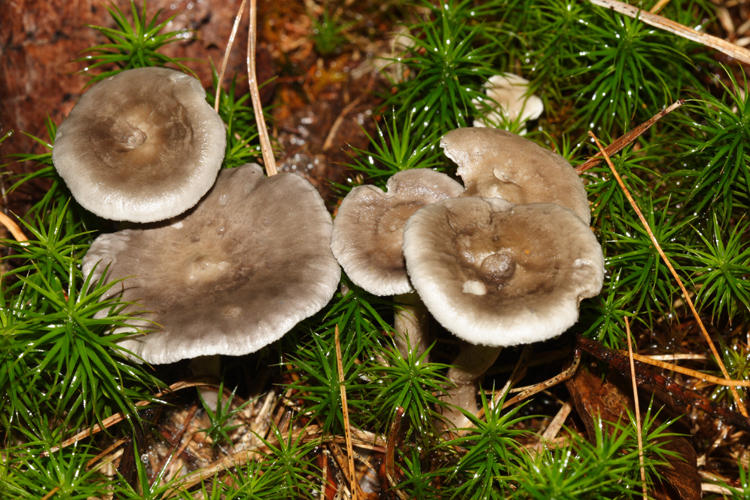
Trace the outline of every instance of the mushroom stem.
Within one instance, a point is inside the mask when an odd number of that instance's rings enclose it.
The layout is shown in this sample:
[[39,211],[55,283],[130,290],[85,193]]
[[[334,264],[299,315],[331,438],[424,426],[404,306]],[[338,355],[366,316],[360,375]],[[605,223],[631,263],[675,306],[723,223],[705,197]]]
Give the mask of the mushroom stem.
[[[212,382],[218,382],[220,375],[221,360],[219,355],[209,355],[205,356],[201,356],[191,359],[189,365],[193,375],[196,378],[205,379]],[[215,387],[199,386],[197,389],[201,398],[204,402],[212,411],[216,411],[219,395],[218,391]]]
[[403,358],[407,358],[410,349],[420,355],[426,351],[429,346],[429,313],[416,292],[394,295],[394,328],[396,335],[395,343]]
[[496,360],[503,348],[480,345],[474,345],[467,342],[462,342],[462,347],[447,373],[447,378],[455,386],[448,390],[446,396],[442,398],[447,405],[443,411],[443,417],[451,424],[457,428],[466,427],[470,422],[461,411],[462,409],[475,414],[478,412],[477,401],[477,381]]

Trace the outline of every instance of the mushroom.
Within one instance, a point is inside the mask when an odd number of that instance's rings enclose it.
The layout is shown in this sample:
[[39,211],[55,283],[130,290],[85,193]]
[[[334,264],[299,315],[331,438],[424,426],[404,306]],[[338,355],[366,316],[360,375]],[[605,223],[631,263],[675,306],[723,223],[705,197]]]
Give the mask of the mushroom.
[[[405,228],[403,250],[411,282],[427,308],[442,326],[472,346],[459,355],[448,376],[456,385],[449,395],[449,402],[476,413],[475,387],[478,377],[494,362],[502,347],[541,341],[559,335],[577,321],[579,301],[599,293],[603,282],[604,264],[601,248],[588,226],[570,210],[551,203],[515,205],[497,198],[463,197],[437,202],[422,208],[410,218]],[[446,417],[458,426],[465,421],[462,414],[457,410],[447,412]]]
[[143,335],[128,338],[120,344],[139,359],[158,364],[209,355],[239,355],[253,352],[280,338],[301,320],[319,311],[333,296],[340,278],[340,269],[330,250],[332,223],[321,197],[312,185],[298,175],[287,173],[265,178],[257,164],[222,171],[210,193],[193,209],[170,223],[143,229],[130,229],[98,236],[83,259],[83,270],[98,279],[108,268],[108,280],[123,280],[112,288],[112,294],[121,293],[123,301],[135,303],[127,306],[147,311],[142,318],[157,323],[157,328]]
[[413,293],[407,274],[402,253],[403,229],[408,218],[421,207],[439,200],[459,196],[463,191],[462,185],[444,174],[428,169],[410,169],[396,173],[388,179],[385,192],[372,185],[357,186],[349,192],[340,205],[334,223],[331,247],[334,255],[352,281],[370,293],[381,296],[395,295],[396,309],[394,329],[407,339],[396,338],[402,354],[406,354],[406,348],[401,342],[406,339],[414,348],[424,352],[426,339],[423,330],[427,315],[421,302]]
[[52,155],[54,165],[78,203],[95,214],[104,218],[144,223],[167,219],[182,213],[197,203],[213,184],[223,161],[226,140],[223,122],[205,99],[205,92],[198,80],[178,71],[165,68],[150,67],[123,71],[92,86],[82,97],[58,129]]
[[[542,114],[544,107],[542,100],[535,95],[529,95],[529,81],[518,75],[511,73],[503,73],[491,77],[484,85],[487,98],[494,104],[483,117],[476,119],[473,123],[474,127],[489,127],[508,122],[513,123],[524,124],[528,121],[535,120]],[[521,134],[525,133],[525,124]]]
[[572,166],[561,156],[515,134],[501,130],[488,128],[467,127],[453,130],[444,135],[440,142],[445,154],[458,165],[457,173],[462,179],[466,188],[465,196],[498,197],[515,204],[540,203],[554,203],[570,209],[586,223],[590,223],[590,210],[584,185]]

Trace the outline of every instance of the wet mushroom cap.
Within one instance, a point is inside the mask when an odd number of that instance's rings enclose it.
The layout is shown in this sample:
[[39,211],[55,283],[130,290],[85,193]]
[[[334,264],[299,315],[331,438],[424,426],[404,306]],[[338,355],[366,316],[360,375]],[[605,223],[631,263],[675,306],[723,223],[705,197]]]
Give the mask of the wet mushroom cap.
[[540,203],[554,203],[570,209],[586,223],[590,223],[590,211],[584,185],[572,166],[559,155],[515,134],[498,129],[478,127],[466,127],[450,131],[442,138],[440,144],[446,156],[458,165],[457,173],[462,179],[466,188],[465,196],[498,197],[515,204]]
[[448,330],[470,343],[494,346],[508,346],[544,340],[558,335],[574,324],[578,316],[578,305],[581,299],[599,294],[603,279],[603,259],[600,245],[586,224],[569,210],[554,204],[513,205],[497,198],[464,197],[437,202],[421,209],[410,218],[404,231],[404,253],[411,282],[430,312]]
[[256,164],[221,172],[213,189],[195,208],[170,224],[144,229],[130,229],[97,237],[84,259],[84,273],[94,269],[97,278],[109,264],[108,280],[124,279],[113,288],[113,294],[122,291],[122,299],[136,302],[130,309],[148,311],[143,317],[160,325],[155,331],[123,341],[123,346],[149,363],[170,363],[182,359],[214,354],[237,355],[253,352],[278,339],[301,320],[319,311],[333,296],[340,278],[340,269],[330,250],[332,223],[321,197],[309,182],[296,174],[281,174],[267,178]]
[[94,85],[84,94],[68,116],[58,128],[52,155],[55,167],[75,198],[84,208],[104,218],[137,222],[152,222],[173,217],[194,206],[213,184],[223,161],[226,142],[224,125],[219,116],[205,100],[205,92],[198,80],[178,71],[165,68],[139,68],[121,72]]
[[372,185],[358,186],[350,191],[340,205],[334,223],[332,242],[332,251],[346,273],[354,283],[373,294],[382,296],[407,293],[412,290],[406,271],[402,253],[403,229],[409,217],[424,205],[447,198],[459,196],[463,191],[463,186],[446,175],[429,169],[411,169],[396,173],[387,180],[386,192]]

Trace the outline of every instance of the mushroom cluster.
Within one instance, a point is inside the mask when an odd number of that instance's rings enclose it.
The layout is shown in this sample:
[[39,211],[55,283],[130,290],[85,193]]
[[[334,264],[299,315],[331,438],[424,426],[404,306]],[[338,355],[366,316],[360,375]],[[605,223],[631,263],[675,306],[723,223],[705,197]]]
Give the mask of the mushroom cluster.
[[[476,413],[476,381],[496,359],[502,347],[541,341],[559,335],[577,321],[580,300],[600,293],[604,271],[602,249],[588,226],[590,218],[584,186],[571,166],[560,156],[514,134],[491,128],[462,128],[447,133],[440,141],[446,155],[458,165],[457,172],[464,182],[465,189],[446,182],[440,184],[452,188],[435,191],[436,183],[412,184],[398,197],[393,188],[409,171],[394,175],[387,194],[372,187],[357,188],[345,198],[334,224],[334,254],[354,282],[375,294],[403,293],[410,285],[426,308],[442,326],[463,341],[463,347],[447,375],[454,385],[447,397],[450,409],[443,415],[457,427],[467,422],[458,407]],[[389,271],[399,276],[399,288],[377,287],[359,278],[361,268],[376,268],[387,259]],[[424,344],[423,338],[414,339],[406,332],[412,344]],[[366,251],[361,249],[363,241],[377,241],[380,246],[368,243]],[[353,210],[365,193],[368,202]],[[415,172],[409,179],[420,183],[420,173]],[[433,172],[430,179],[443,176]],[[358,227],[359,235],[349,228]],[[394,245],[401,244],[400,254]]]
[[224,123],[206,101],[204,90],[197,80],[178,71],[162,68],[142,68],[122,72],[91,87],[60,126],[53,151],[53,162],[79,204],[102,217],[146,224],[98,236],[83,259],[83,272],[115,282],[108,295],[118,294],[126,304],[125,309],[143,311],[132,329],[147,332],[127,338],[121,344],[135,360],[153,363],[170,363],[183,359],[222,354],[239,355],[255,351],[281,337],[303,319],[321,310],[332,297],[340,279],[340,269],[330,249],[332,220],[317,189],[299,175],[285,173],[266,178],[257,164],[221,171],[226,142]]

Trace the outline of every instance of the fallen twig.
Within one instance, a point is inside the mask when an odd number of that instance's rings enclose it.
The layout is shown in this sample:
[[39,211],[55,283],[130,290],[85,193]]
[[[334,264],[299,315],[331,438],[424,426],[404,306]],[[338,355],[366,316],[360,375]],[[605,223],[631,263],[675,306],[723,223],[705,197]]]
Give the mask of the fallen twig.
[[644,11],[632,5],[615,0],[588,0],[593,4],[611,9],[617,12],[642,21],[647,24],[719,51],[745,64],[750,64],[750,50],[744,48],[720,38],[695,30],[659,15]]
[[580,351],[576,348],[574,358],[570,366],[557,375],[537,384],[520,388],[521,390],[519,394],[505,401],[502,407],[503,409],[513,405],[525,399],[556,385],[569,379],[574,375],[580,363],[581,357]]
[[[607,154],[611,156],[622,150],[650,128],[655,123],[663,117],[680,107],[685,102],[681,98],[657,113],[646,121],[640,124],[628,132],[616,139],[606,147]],[[597,153],[576,168],[576,172],[580,174],[598,165],[603,159],[602,153]]]

